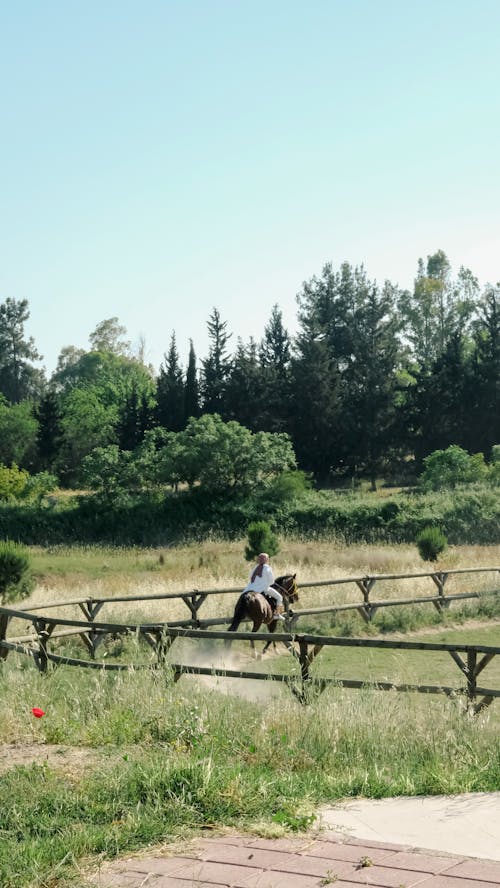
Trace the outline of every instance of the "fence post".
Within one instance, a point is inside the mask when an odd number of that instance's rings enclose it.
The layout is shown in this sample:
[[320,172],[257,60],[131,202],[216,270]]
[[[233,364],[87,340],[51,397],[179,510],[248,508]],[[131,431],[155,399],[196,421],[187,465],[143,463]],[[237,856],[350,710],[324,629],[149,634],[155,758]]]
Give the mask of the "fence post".
[[[99,601],[95,602],[91,597],[84,602],[80,602],[79,606],[89,623],[92,624],[95,618],[103,606],[104,602]],[[80,634],[80,637],[85,644],[89,652],[91,658],[94,659],[97,645],[102,640],[104,636],[100,635],[90,628],[88,632],[84,632]]]
[[366,622],[370,622],[376,610],[371,604],[369,600],[369,595],[372,588],[376,581],[376,578],[366,576],[365,578],[355,581],[363,595],[364,604],[357,608],[360,614]]
[[[8,625],[10,618],[8,614],[0,614],[0,642],[6,639]],[[7,648],[0,646],[0,660],[5,660],[7,657],[9,652]]]
[[48,664],[47,647],[47,643],[50,636],[50,632],[47,629],[45,621],[41,620],[35,620],[34,627],[38,637],[39,649],[35,659],[36,664],[40,672],[45,673],[47,670]]
[[450,601],[444,596],[444,586],[448,577],[448,573],[440,571],[435,573],[431,574],[432,579],[438,588],[439,600],[433,602],[439,613],[444,608],[449,607]]
[[180,596],[191,612],[192,623],[194,628],[198,628],[200,624],[198,616],[198,611],[201,605],[207,599],[207,594],[195,589],[189,594],[184,594]]

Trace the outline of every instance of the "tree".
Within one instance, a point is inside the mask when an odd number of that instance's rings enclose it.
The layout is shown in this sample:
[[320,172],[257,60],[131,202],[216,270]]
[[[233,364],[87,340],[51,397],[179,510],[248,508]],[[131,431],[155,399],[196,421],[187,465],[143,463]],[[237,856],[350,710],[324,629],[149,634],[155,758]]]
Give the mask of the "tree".
[[292,422],[293,438],[301,466],[314,474],[322,482],[326,482],[332,473],[355,474],[361,471],[368,472],[374,486],[382,455],[387,452],[390,442],[397,382],[396,372],[398,352],[394,306],[395,290],[388,282],[382,290],[368,280],[363,267],[355,268],[344,262],[337,273],[328,262],[324,267],[321,275],[304,284],[298,299],[301,331],[296,341],[298,353],[292,361],[294,404]]
[[152,409],[151,403],[146,392],[140,389],[137,380],[133,379],[129,390],[125,396],[125,400],[118,406],[119,416],[116,429],[116,433],[119,445],[122,450],[132,451],[140,444],[147,429],[150,428]]
[[180,431],[185,426],[185,389],[183,372],[180,365],[176,342],[175,334],[173,331],[168,352],[164,357],[164,362],[160,367],[156,388],[156,418],[157,424],[164,428],[174,431]]
[[44,383],[44,376],[42,371],[34,367],[31,362],[42,360],[37,351],[32,337],[26,339],[24,333],[24,326],[30,315],[26,299],[17,301],[8,297],[5,302],[0,305],[0,391],[10,403],[16,404],[25,399],[37,396],[42,390]]
[[487,286],[480,304],[479,317],[475,325],[474,336],[475,349],[472,363],[473,389],[467,402],[469,413],[469,425],[475,434],[474,447],[487,454],[492,446],[500,440],[500,283],[495,286]]
[[421,467],[423,458],[433,451],[455,444],[466,446],[469,432],[468,412],[471,402],[469,395],[474,387],[470,372],[470,365],[463,337],[458,333],[450,337],[443,352],[430,367],[419,368],[415,373],[415,385],[410,389],[406,406],[406,412],[411,446],[414,453],[417,468]]
[[76,388],[67,395],[64,402],[64,409],[61,421],[63,436],[59,467],[67,482],[73,482],[76,478],[83,458],[97,447],[103,447],[114,442],[118,415],[117,405],[105,405],[99,396],[98,390],[91,386]]
[[287,435],[261,432],[254,434],[235,421],[225,423],[218,414],[206,414],[197,419],[190,419],[185,430],[174,435],[174,440],[167,441],[167,450],[175,452],[175,460],[169,462],[169,471],[181,481],[193,487],[196,482],[205,490],[216,496],[234,491],[247,493],[270,484],[282,472],[296,469],[296,461],[290,439]]
[[201,392],[203,412],[208,413],[218,413],[223,417],[227,416],[226,403],[226,389],[232,363],[227,350],[228,342],[232,334],[227,334],[227,322],[222,321],[218,310],[214,308],[207,324],[209,336],[209,350],[208,357],[202,361]]
[[276,303],[273,307],[270,319],[264,330],[264,334],[259,347],[261,396],[260,417],[260,428],[269,431],[290,431],[290,416],[292,411],[291,400],[291,343],[289,335],[283,324],[282,314]]
[[70,345],[62,348],[58,358],[58,359],[54,376],[57,378],[64,375],[66,370],[77,365],[82,357],[86,354],[86,350]]
[[81,476],[83,483],[105,500],[108,504],[112,504],[121,493],[128,491],[138,486],[140,479],[132,453],[120,450],[118,446],[113,444],[106,447],[99,447],[95,448],[83,458],[81,468]]
[[478,282],[469,270],[461,267],[456,282],[451,279],[450,264],[443,250],[438,250],[435,254],[428,256],[426,270],[421,259],[412,294],[407,291],[402,292],[399,301],[399,310],[403,320],[404,340],[409,346],[412,359],[422,368],[428,370],[442,355],[451,336],[458,332],[465,333],[474,312],[478,291]]
[[36,440],[37,460],[37,466],[45,470],[51,469],[56,465],[62,442],[61,410],[58,397],[51,388],[40,400],[34,411],[34,415],[38,423]]
[[127,357],[130,353],[130,342],[122,338],[127,332],[126,328],[120,324],[117,316],[104,320],[97,325],[95,329],[89,336],[92,351],[102,352],[106,352]]
[[376,284],[369,282],[364,273],[356,273],[353,318],[351,337],[351,353],[345,361],[345,367],[342,374],[343,388],[343,426],[346,451],[345,460],[351,462],[353,475],[356,471],[366,473],[370,479],[372,491],[376,489],[376,480],[393,442],[393,431],[395,419],[395,402],[398,379],[396,373],[398,362],[397,322],[394,309],[395,289],[388,281],[380,292]]
[[290,421],[292,438],[300,466],[308,472],[312,472],[319,483],[327,483],[331,473],[342,461],[342,438],[339,423],[341,408],[341,382],[338,367],[332,357],[324,338],[311,338],[304,334],[297,337],[297,353],[292,360],[291,377],[291,385],[294,408]]
[[485,479],[488,471],[482,454],[470,455],[458,445],[451,445],[445,450],[437,450],[427,456],[424,460],[424,470],[419,478],[419,484],[423,490],[437,490],[445,488],[454,488],[458,485],[475,483]]
[[238,339],[237,348],[233,358],[230,374],[227,381],[225,398],[228,417],[235,420],[254,431],[262,427],[262,417],[263,393],[261,368],[258,361],[255,341],[251,338],[248,344],[244,345],[241,339]]
[[0,463],[7,465],[15,463],[23,468],[30,469],[36,457],[36,446],[38,427],[37,421],[33,414],[31,402],[26,401],[11,405],[7,404],[5,400],[0,397]]
[[184,419],[183,428],[191,417],[198,418],[200,410],[199,397],[199,390],[197,369],[196,362],[196,356],[192,340],[190,340],[190,344],[184,391]]

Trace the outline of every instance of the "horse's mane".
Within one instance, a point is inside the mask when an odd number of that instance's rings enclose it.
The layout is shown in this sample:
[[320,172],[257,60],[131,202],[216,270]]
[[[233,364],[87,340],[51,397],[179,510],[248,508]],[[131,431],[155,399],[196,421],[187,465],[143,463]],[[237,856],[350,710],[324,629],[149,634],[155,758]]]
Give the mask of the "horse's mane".
[[291,578],[294,576],[291,574],[287,574],[279,577],[275,579],[273,585],[276,583],[281,583],[286,580]]

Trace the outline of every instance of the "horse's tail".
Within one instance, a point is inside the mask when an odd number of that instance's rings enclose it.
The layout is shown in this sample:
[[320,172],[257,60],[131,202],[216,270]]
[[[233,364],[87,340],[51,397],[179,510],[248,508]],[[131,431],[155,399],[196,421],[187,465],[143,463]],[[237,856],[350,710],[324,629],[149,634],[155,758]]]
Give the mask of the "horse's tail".
[[234,613],[232,621],[228,629],[229,632],[233,632],[237,631],[239,625],[243,620],[245,618],[247,605],[247,596],[253,595],[253,593],[246,593],[245,595],[241,595],[236,604]]

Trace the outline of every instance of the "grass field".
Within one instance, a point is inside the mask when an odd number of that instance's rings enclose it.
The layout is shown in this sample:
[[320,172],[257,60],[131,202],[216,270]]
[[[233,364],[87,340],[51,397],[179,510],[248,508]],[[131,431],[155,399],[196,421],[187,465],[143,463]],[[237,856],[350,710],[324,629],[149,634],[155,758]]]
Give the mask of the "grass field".
[[[2,771],[2,804],[0,808],[0,883],[3,888],[60,888],[81,885],[100,859],[197,834],[202,829],[236,828],[274,835],[305,828],[312,822],[318,805],[353,796],[375,797],[491,790],[500,788],[499,701],[475,718],[468,718],[457,701],[444,697],[331,687],[305,708],[279,683],[185,678],[173,684],[169,670],[108,673],[62,667],[40,676],[29,659],[11,653],[0,670],[0,767]],[[242,588],[249,568],[242,556],[243,544],[211,544],[174,550],[35,550],[32,555],[38,581],[31,603],[145,591],[179,591],[197,588]],[[416,572],[426,568],[412,547],[351,547],[284,544],[274,563],[275,573],[297,570],[299,582],[368,574]],[[396,681],[463,684],[461,673],[448,655],[385,651],[324,648],[313,665],[318,674]],[[499,645],[498,615],[481,611],[479,601],[438,614],[432,606],[391,626],[382,623],[366,626],[358,617],[343,628],[349,633]],[[442,568],[499,565],[500,547],[451,549]],[[232,662],[253,670],[270,668],[277,672],[298,668],[288,654],[272,654],[268,662],[251,661],[248,645],[238,641],[231,651]],[[131,639],[107,650],[110,657],[148,656]],[[481,683],[499,686],[499,664],[494,659],[481,674]],[[332,590],[305,591],[300,601],[323,603]],[[167,606],[142,602],[132,610],[162,619],[155,609]],[[219,656],[220,646],[198,650],[199,661]],[[30,711],[40,706],[47,715],[36,720]],[[193,653],[173,646],[172,658]],[[418,635],[405,634],[416,619]],[[337,598],[351,592],[334,586]]]

